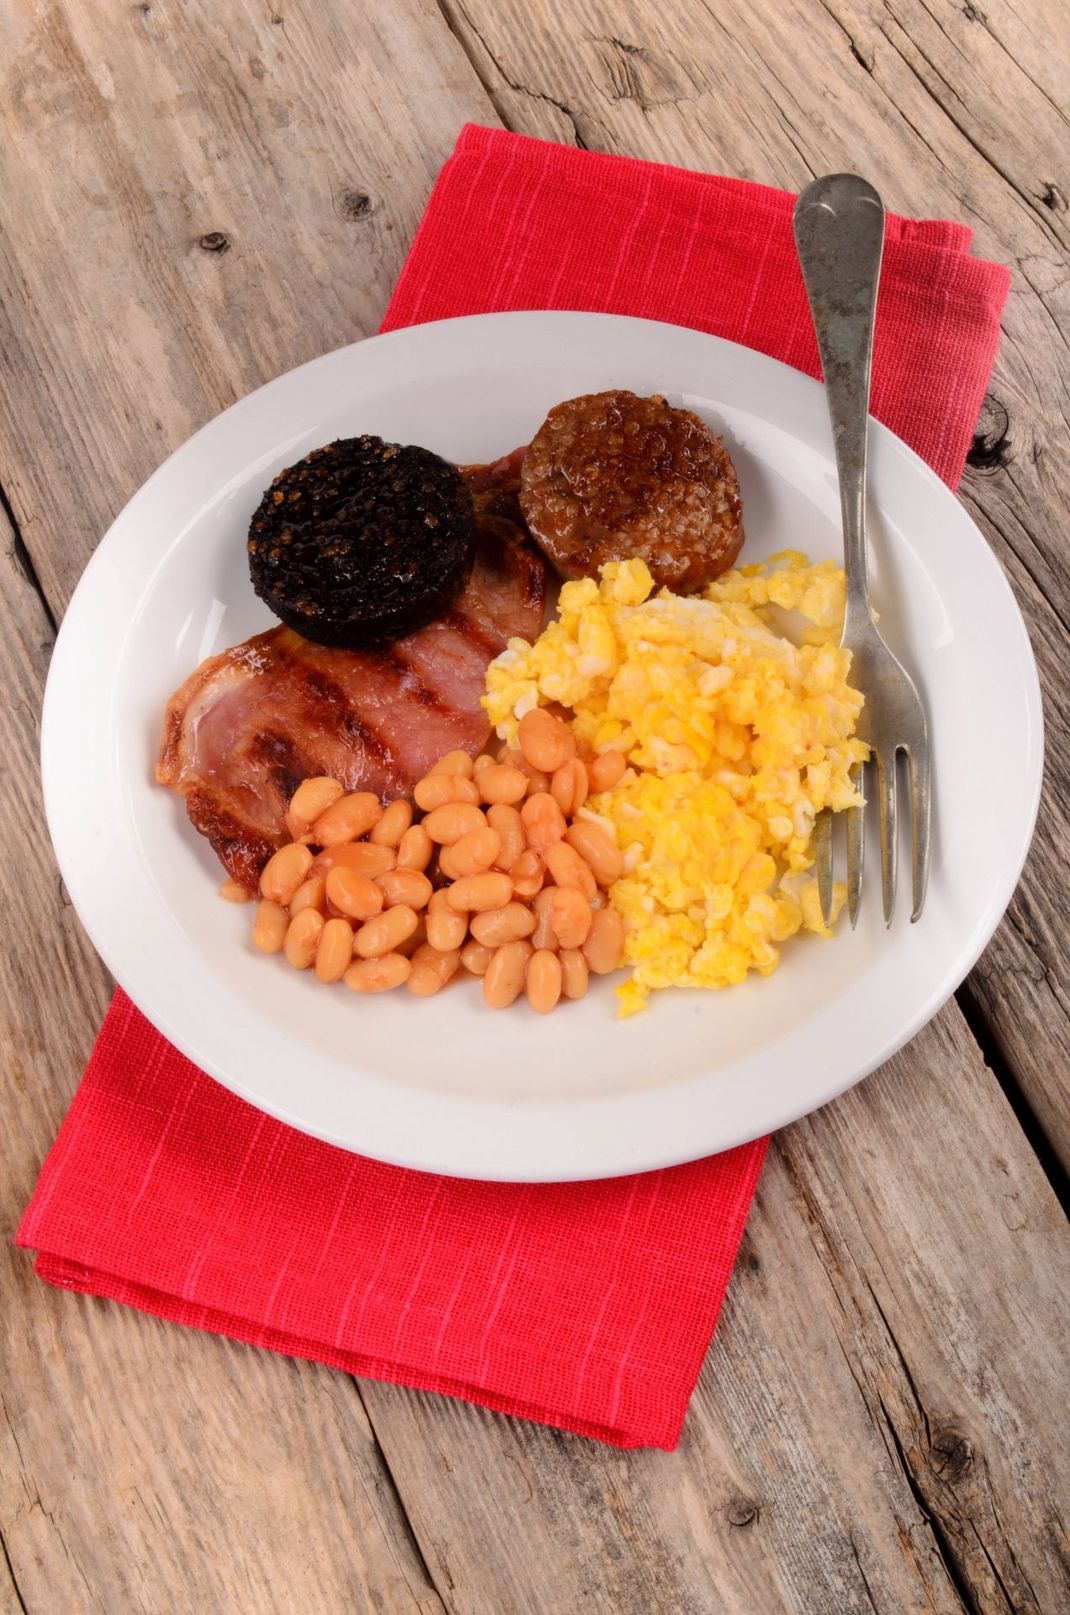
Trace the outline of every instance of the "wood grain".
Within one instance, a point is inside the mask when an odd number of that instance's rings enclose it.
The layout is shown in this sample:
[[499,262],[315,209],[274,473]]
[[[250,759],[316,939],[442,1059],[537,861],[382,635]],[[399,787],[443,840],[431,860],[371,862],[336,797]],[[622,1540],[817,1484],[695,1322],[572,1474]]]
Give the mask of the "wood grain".
[[60,614],[99,536],[131,494],[169,451],[220,409],[283,370],[376,329],[433,181],[464,120],[487,115],[487,102],[461,51],[430,5],[411,0],[388,8],[254,3],[113,6],[5,0],[5,89],[0,101],[0,185],[7,225],[0,247],[0,276],[16,293],[0,313],[0,345],[8,371],[0,399],[0,441],[5,451],[5,490],[51,605]]
[[405,1615],[440,1615],[441,1610],[353,1381],[321,1368],[167,1325],[126,1309],[53,1289],[36,1280],[30,1260],[10,1242],[42,1161],[73,1091],[109,995],[109,984],[65,897],[52,858],[38,797],[36,717],[53,633],[33,588],[19,565],[9,525],[2,523],[0,606],[8,631],[0,637],[0,674],[11,699],[0,706],[0,743],[9,770],[0,837],[0,929],[27,942],[0,950],[0,1091],[5,1122],[5,1169],[0,1187],[0,1522],[0,1590],[7,1574],[15,1604],[30,1612],[174,1610],[331,1612],[357,1606]]
[[[1066,1419],[1037,1417],[1040,1386],[1059,1396],[1070,1322],[1070,1256],[1062,1214],[1036,1162],[1017,1150],[1015,1124],[955,1010],[949,1008],[880,1075],[774,1139],[725,1308],[677,1453],[624,1453],[396,1388],[364,1384],[364,1398],[440,1590],[458,1615],[496,1610],[564,1615],[574,1612],[789,1611],[1056,1611],[1070,1601],[1064,1486],[1070,1439]],[[478,1531],[455,1523],[479,1507]],[[983,1210],[970,1185],[985,1185]]]
[[109,988],[50,863],[36,786],[34,726],[53,625],[102,529],[157,462],[215,410],[277,372],[376,327],[432,180],[465,117],[569,140],[792,184],[840,163],[865,169],[900,210],[959,214],[978,230],[978,248],[1017,266],[986,448],[963,491],[1005,563],[1033,629],[1053,717],[1052,779],[1032,868],[970,991],[990,1059],[1003,1058],[1056,1145],[1066,1140],[1066,977],[1057,901],[1066,865],[1065,616],[1065,465],[1056,462],[1066,347],[1057,331],[1066,223],[1054,6],[843,5],[641,4],[292,4],[81,6],[4,0],[8,49],[0,69],[0,353],[0,475],[27,550],[4,544],[0,672],[15,698],[0,713],[5,759],[0,924],[33,944],[0,952],[0,1093],[9,1126],[0,1275],[0,1610],[105,1610],[568,1612],[1045,1611],[1070,1604],[1064,1512],[1068,1438],[1058,1356],[1068,1334],[1066,1227],[1032,1153],[954,1005],[885,1071],[775,1141],[722,1320],[678,1454],[622,1453],[465,1406],[301,1365],[42,1286],[8,1240],[83,1064]]
[[[411,111],[383,40],[363,70],[347,53],[345,8],[305,21],[254,7],[222,18],[215,9],[6,7],[3,190],[21,209],[0,234],[4,313],[0,440],[4,483],[35,553],[28,579],[5,523],[0,670],[9,700],[0,710],[6,764],[0,912],[7,934],[35,941],[0,953],[0,1047],[5,1138],[0,1467],[0,1589],[32,1614],[89,1610],[332,1611],[352,1607],[430,1615],[441,1610],[354,1385],[347,1377],[186,1331],[42,1285],[9,1241],[88,1053],[111,988],[63,894],[42,824],[36,769],[36,721],[53,626],[99,533],[157,461],[221,406],[298,360],[374,330],[432,179],[464,118],[483,109],[482,96],[447,34],[436,50],[422,48],[423,9],[392,7],[392,47],[406,51],[421,105]],[[25,397],[34,396],[34,416],[14,431]],[[313,114],[322,95],[332,112],[328,124]]]

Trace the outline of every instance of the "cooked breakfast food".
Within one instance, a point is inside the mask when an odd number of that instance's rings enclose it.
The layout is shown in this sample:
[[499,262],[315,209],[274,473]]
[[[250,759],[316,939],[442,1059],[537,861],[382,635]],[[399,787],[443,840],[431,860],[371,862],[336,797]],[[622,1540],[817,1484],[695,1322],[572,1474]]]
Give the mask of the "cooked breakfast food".
[[447,611],[463,590],[475,560],[476,532],[471,493],[457,468],[424,448],[389,443],[369,435],[331,442],[279,473],[266,491],[250,523],[247,549],[254,591],[289,628],[321,644],[357,649],[411,635]]
[[[543,622],[546,588],[544,563],[500,512],[492,529],[481,527],[474,567],[463,592],[448,612],[416,633],[385,647],[359,652],[317,644],[285,627],[270,630],[203,662],[168,702],[155,777],[185,798],[189,821],[208,839],[233,879],[254,890],[263,864],[285,837],[284,817],[290,796],[306,776],[332,775],[350,791],[369,790],[382,797],[406,793],[440,756],[457,746],[477,754],[491,727],[481,707],[487,665],[513,635],[536,637]],[[507,471],[479,491],[483,502],[508,501]]]
[[[643,1008],[650,990],[667,986],[724,987],[777,968],[780,945],[801,929],[825,934],[810,850],[815,815],[824,808],[840,810],[860,801],[850,773],[868,750],[853,734],[863,699],[849,684],[850,655],[835,643],[843,620],[843,569],[786,552],[768,564],[727,573],[695,599],[655,591],[650,570],[641,559],[606,565],[599,578],[570,582],[561,591],[557,617],[534,643],[515,641],[488,669],[486,709],[500,736],[509,744],[553,702],[568,710],[579,754],[596,775],[602,755],[625,758],[626,769],[585,803],[584,816],[617,848],[622,870],[610,887],[610,899],[626,928],[625,958],[634,973],[619,991],[623,1014]],[[799,612],[811,625],[798,645],[778,629],[777,609]],[[843,905],[845,887],[834,887],[833,919]]]
[[[358,994],[402,988],[427,997],[465,974],[481,978],[487,1004],[503,1008],[523,995],[541,1013],[586,992],[589,975],[632,967],[620,993],[621,1014],[634,1013],[661,986],[723,987],[775,969],[783,942],[801,929],[825,934],[810,851],[816,813],[857,802],[852,773],[867,749],[854,735],[862,697],[849,685],[850,655],[835,645],[845,602],[843,570],[786,551],[766,565],[729,570],[744,539],[737,479],[725,447],[692,412],[619,390],[569,400],[553,409],[531,444],[490,465],[453,468],[429,453],[368,437],[334,442],[279,475],[253,517],[248,548],[255,587],[286,623],[204,662],[169,701],[156,777],[185,798],[190,821],[208,837],[229,873],[221,894],[234,903],[257,897],[252,943],[326,983],[343,981]],[[546,627],[547,569],[531,538],[565,578],[554,619]],[[800,640],[787,635],[785,611],[810,623]],[[833,920],[845,894],[834,888]]]
[[[523,994],[536,1012],[548,1013],[562,1000],[583,997],[591,974],[608,974],[621,964],[625,926],[605,894],[622,869],[615,843],[583,809],[591,782],[568,725],[540,708],[519,726],[519,747],[472,757],[462,749],[447,753],[414,788],[415,809],[405,796],[383,803],[371,792],[346,793],[341,781],[328,777],[305,779],[289,803],[286,819],[291,839],[274,853],[261,872],[251,941],[264,953],[283,953],[290,964],[329,985],[340,980],[357,993],[374,994],[404,986],[417,997],[434,996],[458,973],[479,977],[487,1006],[505,1009]],[[603,777],[622,775],[625,763],[621,756],[601,760]],[[247,889],[227,882],[221,892],[230,901],[248,899]],[[557,764],[549,774],[534,761]]]
[[523,461],[520,501],[530,532],[563,578],[593,577],[605,562],[635,558],[645,561],[656,583],[686,594],[700,588],[731,567],[744,541],[740,494],[735,469],[723,444],[692,411],[672,407],[661,397],[639,397],[629,391],[609,391],[570,399],[553,408],[530,444]]

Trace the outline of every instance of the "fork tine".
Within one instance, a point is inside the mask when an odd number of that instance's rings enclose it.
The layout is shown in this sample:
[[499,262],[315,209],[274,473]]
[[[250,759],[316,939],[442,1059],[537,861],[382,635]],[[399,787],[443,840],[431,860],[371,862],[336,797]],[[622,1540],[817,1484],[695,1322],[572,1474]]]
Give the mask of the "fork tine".
[[929,869],[931,810],[931,773],[927,738],[919,747],[907,749],[910,776],[912,856],[912,923],[919,919],[924,905]]
[[825,926],[830,925],[833,881],[832,870],[831,810],[826,809],[818,813],[814,822],[811,844],[814,856],[821,913]]
[[896,751],[894,747],[889,751],[878,751],[876,757],[877,786],[880,832],[883,908],[886,927],[891,925],[895,902],[897,869],[896,757]]
[[[852,807],[847,810],[847,864],[848,908],[851,927],[855,928],[859,915],[865,844],[865,802],[859,806]],[[854,784],[865,796],[866,763],[859,763],[854,774]]]

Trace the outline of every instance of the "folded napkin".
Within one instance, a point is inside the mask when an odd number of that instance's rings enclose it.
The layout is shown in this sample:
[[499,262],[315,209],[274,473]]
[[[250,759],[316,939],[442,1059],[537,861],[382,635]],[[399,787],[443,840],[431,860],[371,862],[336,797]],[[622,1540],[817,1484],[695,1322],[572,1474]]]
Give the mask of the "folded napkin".
[[[20,1244],[38,1249],[37,1272],[60,1286],[120,1300],[162,1317],[372,1377],[459,1396],[621,1445],[675,1446],[727,1283],[765,1149],[764,1139],[699,1163],[630,1178],[566,1185],[497,1185],[442,1178],[384,1165],[313,1140],[263,1115],[195,1069],[118,992],[17,1236]],[[666,320],[727,336],[817,374],[817,356],[791,241],[791,196],[747,183],[558,147],[494,130],[467,127],[440,176],[388,313],[386,327],[487,310],[549,308],[613,311]],[[890,217],[874,361],[874,412],[918,450],[950,484],[958,480],[995,352],[1008,272],[968,257],[969,231],[953,223],[908,221]]]

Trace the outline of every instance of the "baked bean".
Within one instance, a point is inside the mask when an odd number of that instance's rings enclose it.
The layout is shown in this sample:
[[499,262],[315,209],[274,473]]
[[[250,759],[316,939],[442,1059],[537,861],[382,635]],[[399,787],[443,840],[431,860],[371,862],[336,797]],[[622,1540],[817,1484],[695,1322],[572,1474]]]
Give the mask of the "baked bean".
[[376,957],[393,951],[410,936],[417,927],[418,917],[410,907],[399,904],[366,921],[356,932],[354,938],[354,952],[362,958]]
[[227,879],[219,888],[219,894],[226,902],[234,904],[243,904],[249,901],[252,895],[248,889],[237,881]]
[[427,941],[426,920],[426,913],[419,913],[417,927],[409,937],[397,944],[395,951],[410,958],[417,948]]
[[432,885],[426,874],[415,871],[394,869],[376,878],[375,884],[379,886],[387,906],[405,904],[417,911],[425,907],[432,894]]
[[480,912],[502,907],[509,902],[513,892],[513,882],[508,875],[494,870],[460,878],[446,889],[446,899],[449,906],[459,913]]
[[395,867],[396,855],[393,849],[373,844],[366,841],[354,841],[325,849],[316,856],[311,868],[311,875],[327,875],[333,868],[342,867],[350,868],[371,878]]
[[583,894],[575,888],[554,887],[550,910],[552,927],[560,947],[570,949],[581,947],[586,940],[591,929],[593,916],[590,906]]
[[565,840],[581,855],[591,868],[599,885],[608,886],[621,877],[623,870],[623,860],[619,848],[602,827],[586,819],[580,818],[567,828]]
[[460,950],[460,957],[463,968],[472,975],[481,978],[485,973],[495,950],[471,938]]
[[369,832],[382,816],[383,808],[379,798],[369,791],[344,794],[318,816],[311,828],[311,836],[316,845],[325,848],[356,840]]
[[624,922],[615,909],[607,906],[594,914],[588,936],[582,946],[582,951],[590,970],[597,974],[606,974],[618,968],[622,963],[624,943]]
[[535,768],[518,748],[509,748],[503,751],[499,760],[502,765],[518,769],[526,775],[528,782],[527,790],[529,795],[537,791],[545,791],[549,789],[550,775]]
[[496,761],[495,756],[485,751],[476,757],[473,764],[473,777],[478,780],[480,774],[483,768],[494,765]]
[[557,718],[543,708],[536,707],[525,714],[519,721],[517,737],[519,747],[530,764],[540,771],[550,774],[575,755],[575,740],[569,728]]
[[475,940],[489,947],[498,947],[506,943],[530,936],[535,929],[536,919],[530,908],[519,902],[510,902],[500,908],[475,913],[470,922],[471,933]]
[[326,901],[326,879],[324,875],[312,874],[300,885],[288,904],[291,917],[305,908],[312,907],[322,912]]
[[404,832],[398,845],[396,859],[398,868],[425,871],[433,853],[433,844],[423,824],[415,824]]
[[335,983],[342,978],[353,959],[353,929],[345,918],[331,918],[326,921],[322,928],[316,949],[314,968],[317,978],[324,983]]
[[442,850],[448,853],[448,863],[454,879],[484,872],[492,867],[501,849],[501,839],[497,832],[489,826],[470,831],[450,847]]
[[373,879],[357,870],[344,866],[330,869],[326,877],[325,892],[328,904],[335,913],[359,921],[365,921],[379,914],[384,906],[384,893]]
[[333,778],[324,776],[308,777],[300,783],[290,800],[288,807],[287,822],[291,817],[300,828],[299,834],[307,832],[326,810],[344,794],[344,784]]
[[586,800],[589,789],[588,775],[585,764],[576,757],[560,766],[554,773],[551,780],[550,791],[567,819],[573,817]]
[[435,892],[428,903],[426,919],[427,941],[439,951],[448,952],[461,948],[467,933],[467,917],[449,904],[446,889]]
[[445,952],[436,949],[428,944],[424,944],[415,951],[411,958],[411,971],[407,981],[408,989],[417,996],[432,996],[443,988],[460,969],[460,953],[456,949]]
[[423,811],[429,813],[447,804],[455,803],[478,804],[481,793],[474,781],[461,774],[433,773],[417,782],[413,791],[414,801]]
[[425,908],[433,892],[432,882],[424,873],[413,871],[401,871],[395,870],[377,878],[376,884],[380,886],[388,907],[404,904],[419,912]]
[[[430,812],[423,822],[423,826],[433,842],[450,846],[471,830],[483,828],[488,823],[481,809],[472,803],[456,801],[444,805]],[[455,776],[443,776],[450,779]]]
[[506,943],[495,950],[483,978],[483,989],[484,999],[488,1006],[494,1008],[505,1008],[512,1004],[523,989],[528,961],[533,951],[530,943],[526,939]]
[[374,844],[397,849],[405,833],[412,824],[413,812],[411,804],[403,798],[399,798],[389,804],[385,809],[382,817],[371,830],[369,839]]
[[288,904],[295,891],[307,877],[312,866],[313,856],[308,847],[297,843],[289,843],[279,849],[269,858],[260,875],[260,894],[270,900],[284,905]]
[[434,873],[439,883],[452,881],[458,877],[458,872],[454,866],[451,847],[441,846],[436,853]]
[[306,843],[312,842],[311,832],[301,819],[287,809],[283,817],[285,828],[292,841]]
[[437,762],[431,770],[431,774],[463,775],[468,778],[472,777],[474,769],[473,759],[467,751],[458,748],[448,752]]
[[555,843],[547,849],[545,856],[546,865],[553,880],[558,887],[574,887],[582,892],[589,902],[594,901],[598,890],[595,877],[589,865],[569,843],[563,840]]
[[627,767],[626,757],[618,750],[611,749],[598,754],[587,766],[590,791],[596,793],[611,789],[620,781]]
[[528,961],[525,983],[527,998],[532,1008],[542,1015],[548,1013],[556,1007],[562,993],[562,967],[556,954],[547,950],[536,950]]
[[311,967],[316,956],[319,942],[325,926],[324,918],[316,909],[306,908],[291,920],[284,938],[283,951],[289,963],[296,969],[303,970]]
[[564,836],[566,829],[565,819],[558,804],[548,792],[538,792],[528,797],[520,810],[521,819],[524,826],[527,846],[542,856],[550,845]]
[[396,951],[374,958],[356,960],[346,971],[343,978],[346,986],[357,992],[376,993],[391,990],[403,984],[408,978],[411,968],[410,960]]
[[477,783],[481,799],[488,804],[504,804],[514,805],[522,800],[528,791],[529,780],[527,775],[522,769],[503,764],[491,764],[481,771]]
[[543,860],[537,853],[529,849],[521,853],[514,863],[510,872],[510,877],[513,881],[515,895],[525,900],[531,900],[541,889],[544,882],[546,870]]
[[271,954],[281,951],[290,921],[285,909],[281,905],[263,898],[257,905],[252,935],[253,945],[261,951]]
[[553,930],[551,910],[553,899],[554,887],[545,887],[536,895],[532,906],[536,924],[531,939],[536,950],[549,950],[557,947],[557,939]]
[[571,1000],[582,998],[587,993],[589,977],[589,968],[584,954],[578,950],[562,950],[559,955],[562,973],[562,992],[564,997]]
[[526,845],[524,828],[518,809],[506,804],[493,804],[487,810],[486,816],[489,826],[499,834],[501,849],[494,861],[497,868],[508,872],[516,858],[524,851]]

